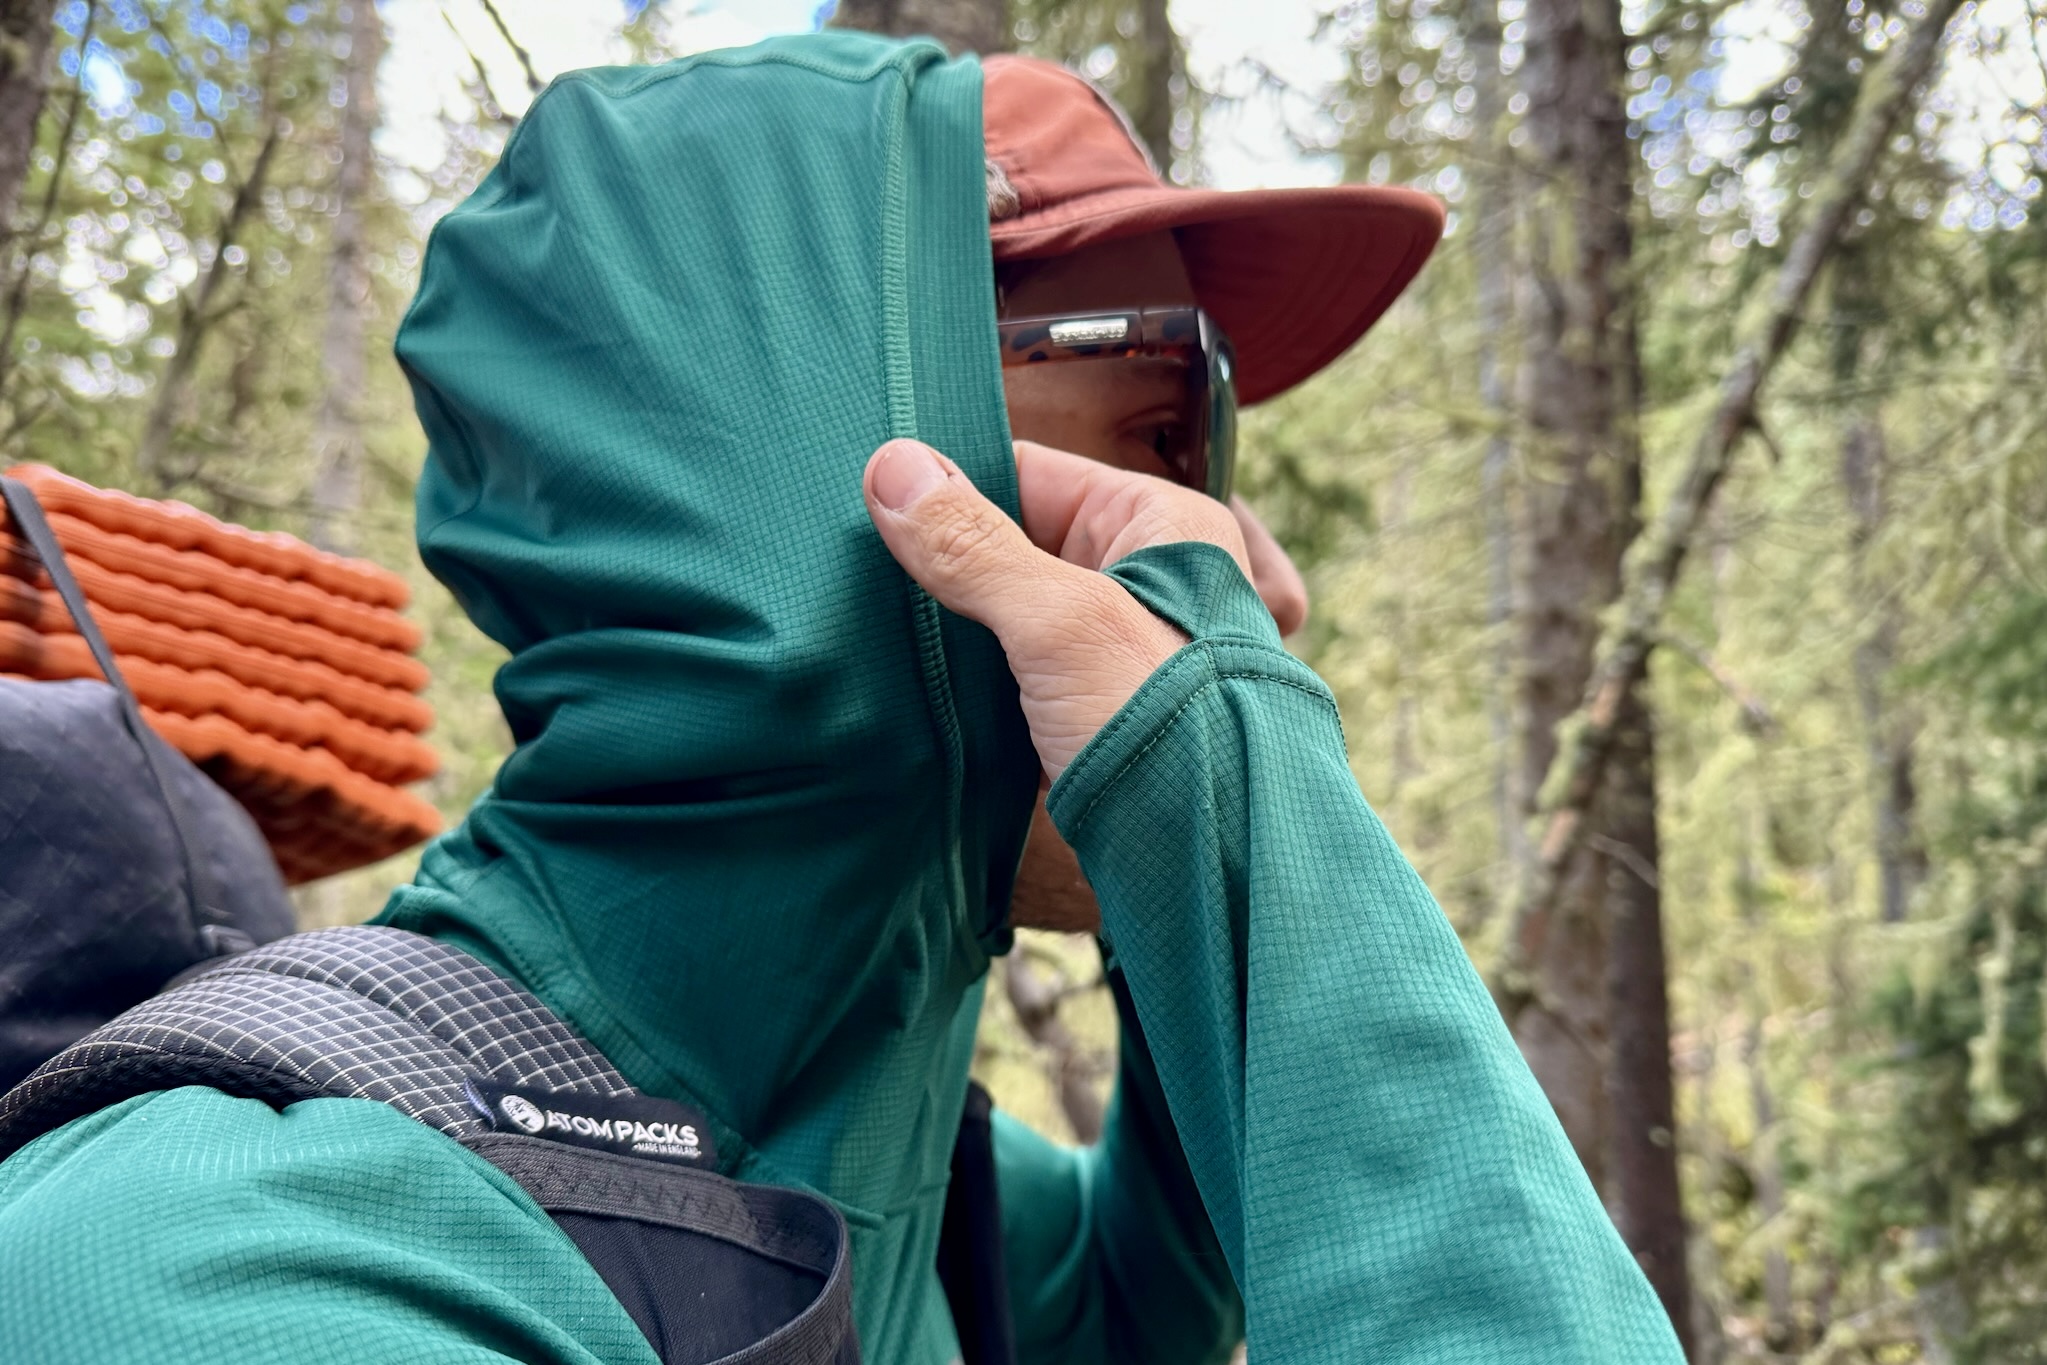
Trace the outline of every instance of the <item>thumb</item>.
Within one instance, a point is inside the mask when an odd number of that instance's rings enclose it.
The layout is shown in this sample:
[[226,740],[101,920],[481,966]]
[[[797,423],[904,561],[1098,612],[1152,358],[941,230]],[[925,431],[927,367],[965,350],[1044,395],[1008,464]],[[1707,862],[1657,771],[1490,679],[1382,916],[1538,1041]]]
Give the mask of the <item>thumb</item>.
[[864,488],[869,513],[888,549],[903,569],[941,605],[1001,633],[1003,627],[1043,598],[1048,582],[1079,570],[1035,548],[1020,527],[973,485],[952,461],[920,442],[901,438],[879,447],[865,469]]

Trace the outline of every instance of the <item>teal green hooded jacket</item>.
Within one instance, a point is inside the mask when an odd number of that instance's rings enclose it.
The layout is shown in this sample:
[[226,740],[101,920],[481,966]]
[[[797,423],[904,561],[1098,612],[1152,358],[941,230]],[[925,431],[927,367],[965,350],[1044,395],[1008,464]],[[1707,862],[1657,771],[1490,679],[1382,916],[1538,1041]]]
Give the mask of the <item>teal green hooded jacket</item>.
[[[863,510],[860,470],[883,440],[912,435],[941,449],[1012,513],[1016,496],[994,339],[977,65],[925,45],[824,34],[646,68],[573,72],[538,99],[480,190],[436,227],[398,347],[430,446],[417,501],[421,556],[510,657],[495,687],[518,747],[461,827],[436,842],[382,917],[494,962],[572,1022],[638,1086],[705,1111],[728,1174],[822,1191],[852,1227],[856,1321],[870,1362],[942,1365],[958,1347],[932,1265],[988,956],[1007,948],[1006,909],[1039,772],[1000,651],[987,631],[937,609],[892,563]],[[1049,808],[1100,894],[1126,1022],[1118,1095],[1100,1145],[1062,1151],[1003,1120],[997,1134],[1012,1296],[1027,1362],[1222,1360],[1245,1329],[1258,1358],[1395,1362],[1674,1362],[1676,1345],[1445,921],[1357,792],[1329,691],[1289,655],[1235,563],[1211,546],[1147,549],[1110,572],[1190,637],[1052,788]],[[267,1106],[193,1088],[137,1098],[40,1139],[0,1167],[0,1361],[532,1361],[647,1365],[649,1347],[573,1245],[508,1180],[444,1137],[364,1100]]]

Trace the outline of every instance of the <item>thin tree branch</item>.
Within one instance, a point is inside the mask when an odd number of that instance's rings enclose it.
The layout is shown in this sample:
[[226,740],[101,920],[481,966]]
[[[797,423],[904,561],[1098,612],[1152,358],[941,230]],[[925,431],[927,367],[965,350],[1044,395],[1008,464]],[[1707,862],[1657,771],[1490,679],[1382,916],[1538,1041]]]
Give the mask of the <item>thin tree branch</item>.
[[1604,835],[1588,836],[1587,845],[1617,860],[1646,885],[1653,889],[1660,889],[1660,879],[1656,869],[1633,847]]
[[302,497],[277,494],[231,478],[200,469],[190,472],[189,481],[225,502],[241,504],[273,512],[297,511],[305,507],[308,500]]
[[78,41],[79,69],[70,96],[52,170],[34,226],[24,234],[9,228],[6,238],[11,241],[18,237],[25,239],[23,260],[9,295],[4,326],[0,326],[0,400],[6,397],[15,373],[15,339],[25,313],[30,287],[34,249],[53,218],[71,146],[83,104],[85,61],[91,45],[98,11],[97,0],[90,1]]
[[1702,4],[1671,6],[1652,22],[1630,36],[1630,41],[1635,43],[1648,42],[1657,37],[1685,31],[1684,18],[1697,15],[1692,28],[1703,34],[1723,15],[1737,6],[1741,0],[1708,0]]
[[285,118],[273,107],[265,139],[247,178],[241,182],[219,231],[213,259],[182,309],[175,348],[160,378],[137,450],[137,473],[166,491],[176,480],[164,465],[178,404],[192,374],[203,339],[222,312],[211,305],[227,269],[226,255],[261,194],[276,150],[281,143]]
[[504,40],[511,48],[523,69],[530,92],[537,95],[546,84],[538,75],[529,51],[516,40],[493,0],[478,0]]
[[1781,468],[1785,462],[1784,453],[1761,419],[1759,414],[1752,414],[1747,428],[1763,445],[1768,454],[1772,468]]
[[[173,61],[185,74],[197,76],[199,66],[186,56],[173,35],[146,6],[141,8],[150,30],[163,42]],[[228,178],[239,180],[239,172],[235,164],[234,151],[225,129],[218,118],[209,118],[207,122]],[[273,68],[276,60],[274,51],[267,65]],[[266,99],[268,94],[266,79]]]
[[446,27],[461,47],[470,66],[471,76],[464,84],[466,93],[470,93],[485,116],[501,127],[509,128],[517,124],[517,119],[499,106],[491,90],[480,59],[466,36],[456,24],[443,2],[439,11]]
[[1929,0],[1926,17],[1869,77],[1856,111],[1813,201],[1812,212],[1785,255],[1767,313],[1749,332],[1721,384],[1719,401],[1659,522],[1636,541],[1625,565],[1618,613],[1601,640],[1584,703],[1559,729],[1560,742],[1539,802],[1540,839],[1518,885],[1495,995],[1510,1022],[1534,999],[1530,980],[1556,907],[1564,867],[1588,834],[1589,814],[1612,754],[1625,699],[1644,676],[1665,610],[1691,543],[1743,435],[1752,429],[1761,387],[1795,335],[1802,308],[1853,214],[1866,198],[1871,175],[1915,92],[1934,68],[1948,24],[1962,0]]
[[2027,26],[2030,43],[2038,64],[2043,83],[2047,83],[2047,46],[2043,46],[2042,36],[2043,30],[2047,30],[2047,18],[2035,0],[2024,0],[2028,21]]
[[1708,650],[1689,638],[1666,631],[1660,635],[1659,642],[1676,650],[1699,667],[1740,707],[1744,728],[1757,735],[1773,735],[1777,729],[1776,719],[1765,703]]
[[54,406],[55,394],[45,392],[39,399],[14,415],[4,432],[0,434],[0,460],[4,460],[4,453],[12,449],[17,438],[32,427]]

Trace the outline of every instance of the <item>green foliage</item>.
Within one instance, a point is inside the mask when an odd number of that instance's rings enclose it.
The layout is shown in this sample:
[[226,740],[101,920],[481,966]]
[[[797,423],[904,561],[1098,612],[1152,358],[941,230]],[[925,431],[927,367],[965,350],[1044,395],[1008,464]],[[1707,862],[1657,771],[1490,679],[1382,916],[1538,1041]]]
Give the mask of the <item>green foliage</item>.
[[[1765,392],[1762,437],[1748,442],[1680,584],[1650,687],[1658,724],[1662,895],[1672,970],[1674,1055],[1696,1292],[1709,1306],[1708,1357],[1865,1361],[2038,1360],[2047,1277],[2047,1073],[2043,1073],[2041,851],[2047,848],[2047,576],[2039,177],[1987,186],[1951,100],[1941,100],[1899,136],[1788,361]],[[1340,109],[1351,176],[1430,187],[1452,199],[1452,232],[1420,283],[1352,357],[1247,423],[1246,485],[1311,572],[1317,617],[1299,649],[1338,687],[1359,779],[1483,961],[1489,960],[1508,845],[1498,802],[1514,746],[1499,721],[1513,674],[1487,569],[1504,518],[1487,515],[1482,448],[1514,421],[1480,401],[1483,356],[1513,371],[1514,331],[1479,327],[1480,215],[1514,213],[1497,195],[1519,175],[1518,121],[1484,62],[1518,68],[1523,6],[1380,0],[1335,10],[1329,34],[1351,54]],[[1892,8],[1838,2],[1794,7],[1784,75],[1738,103],[1714,97],[1730,49],[1726,6],[1678,3],[1627,8],[1629,129],[1640,151],[1635,228],[1650,516],[1713,398],[1742,313],[1758,305],[1876,49],[1900,33]],[[1910,835],[1926,859],[1904,923],[1881,920],[1879,803],[1885,746],[1903,744],[1913,796]],[[1852,499],[1843,460],[1874,432],[1882,468],[1874,519]],[[1510,240],[1508,270],[1517,288],[1525,243]],[[1957,60],[1991,44],[1958,32]],[[1959,1355],[1925,1353],[1944,1334]]]
[[1944,935],[1923,947],[1927,959],[1894,967],[1873,993],[1872,1011],[1897,1046],[1885,1066],[1897,1088],[1887,1153],[1845,1208],[1844,1232],[1851,1245],[1870,1251],[1899,1239],[1902,1229],[1936,1229],[1936,1253],[1916,1255],[1905,1268],[1916,1283],[1949,1286],[1968,1309],[1960,1359],[1983,1362],[2040,1360],[2047,1328],[2047,995],[2047,775],[2040,746],[2047,682],[2047,597],[2006,580],[1984,584],[1989,609],[1918,671],[1918,687],[1947,693],[1981,741],[1969,754],[1969,784],[1947,804],[1937,850]]

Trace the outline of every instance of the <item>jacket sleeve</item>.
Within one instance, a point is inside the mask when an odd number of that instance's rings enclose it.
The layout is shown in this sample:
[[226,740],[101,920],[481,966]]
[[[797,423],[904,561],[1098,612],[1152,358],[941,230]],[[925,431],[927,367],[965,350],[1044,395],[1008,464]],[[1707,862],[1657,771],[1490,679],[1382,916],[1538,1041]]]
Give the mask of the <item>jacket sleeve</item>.
[[1269,617],[1232,559],[1211,545],[1154,546],[1114,565],[1109,573],[1191,637],[1095,738],[1049,793],[1048,809],[1095,889],[1189,1167],[1244,1299],[1253,1358],[1408,1365],[1574,1361],[1578,1365],[1680,1365],[1683,1356],[1657,1299],[1614,1230],[1454,932],[1358,791],[1328,688],[1282,649]]
[[1241,1301],[1186,1165],[1122,977],[1111,960],[1108,979],[1118,1007],[1120,1034],[1117,1087],[1098,1143],[1083,1149],[1061,1148],[999,1111],[995,1116],[995,1151],[1003,1221],[1004,1250],[1020,1365],[1204,1365],[1226,1361],[1243,1334]]

